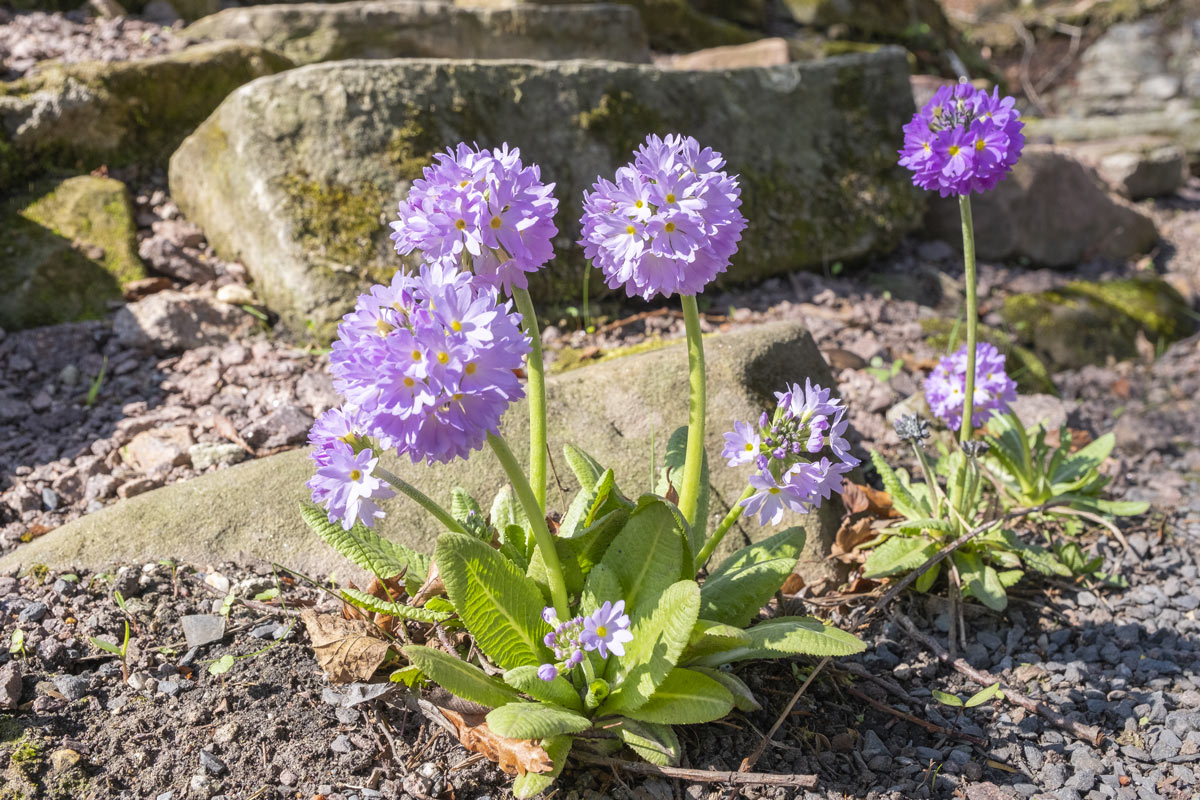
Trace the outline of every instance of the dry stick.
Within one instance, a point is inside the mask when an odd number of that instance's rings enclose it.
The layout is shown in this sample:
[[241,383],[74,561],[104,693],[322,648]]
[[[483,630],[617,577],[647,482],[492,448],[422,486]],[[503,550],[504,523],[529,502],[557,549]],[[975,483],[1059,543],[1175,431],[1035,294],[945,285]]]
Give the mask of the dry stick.
[[868,618],[889,604],[904,590],[930,569],[975,537],[995,527],[1013,519],[1040,512],[1052,507],[1063,505],[1067,500],[1053,500],[1035,507],[1017,509],[967,532],[935,554],[922,565],[892,587],[867,613]]
[[934,653],[939,660],[950,665],[959,672],[977,684],[984,687],[1000,683],[1005,698],[1010,702],[1043,717],[1054,725],[1097,747],[1103,742],[1104,734],[1100,729],[1068,719],[1042,702],[1034,700],[1010,688],[989,672],[976,669],[960,658],[952,660],[944,648],[934,639],[918,629],[914,623],[905,614],[897,614],[896,619],[910,635]]
[[742,761],[738,771],[742,773],[746,773],[753,768],[765,750],[766,746],[790,714],[795,705],[816,677],[830,661],[830,657],[824,657],[813,670],[804,682],[794,694],[789,702],[753,753]]
[[851,686],[847,691],[851,695],[867,702],[880,710],[916,725],[932,733],[947,736],[964,740],[982,747],[988,743],[983,739],[954,729],[945,727],[890,706]]
[[617,767],[630,772],[692,782],[713,783],[725,783],[733,785],[753,785],[789,786],[811,789],[818,787],[818,779],[816,775],[716,771],[659,766],[645,762],[638,762],[594,756],[584,753],[572,755],[575,760],[600,766]]
[[1120,529],[1111,521],[1099,515],[1083,510],[1067,507],[1057,509],[1055,513],[1073,515],[1089,520],[1101,525],[1111,532],[1127,552],[1132,552],[1137,560],[1142,560],[1135,551],[1131,550],[1130,544]]

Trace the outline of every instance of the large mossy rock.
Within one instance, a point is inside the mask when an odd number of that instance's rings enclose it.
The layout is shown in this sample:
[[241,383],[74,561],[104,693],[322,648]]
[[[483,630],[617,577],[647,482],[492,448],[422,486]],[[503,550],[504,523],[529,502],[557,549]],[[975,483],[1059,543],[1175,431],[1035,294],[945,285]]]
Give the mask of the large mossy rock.
[[[275,561],[311,574],[349,574],[352,568],[308,530],[297,513],[313,468],[306,451],[298,450],[246,463],[132,498],[63,526],[0,559],[0,571],[41,563],[59,567],[99,567],[113,563],[168,558],[204,563],[233,559]],[[562,444],[569,440],[615,471],[619,488],[632,498],[650,489],[651,441],[656,441],[660,464],[667,437],[688,418],[686,354],[681,343],[577,370],[548,378],[550,448],[564,492],[550,484],[550,507],[562,512],[576,485],[561,455]],[[752,420],[774,403],[773,392],[788,382],[810,378],[825,385],[833,384],[827,367],[807,330],[793,323],[776,323],[706,339],[709,401],[706,443],[711,459],[710,531],[746,486],[748,470],[729,468],[717,457],[734,419]],[[391,460],[387,467],[446,505],[453,486],[462,486],[486,506],[505,480],[493,454],[483,450],[468,460],[432,467]],[[811,581],[831,576],[836,568],[826,558],[839,521],[836,501],[819,513],[784,521],[807,526],[808,540],[800,573]],[[417,506],[397,498],[384,504],[389,515],[379,524],[383,534],[430,553],[439,527]],[[527,446],[528,412],[523,402],[511,407],[501,430],[523,461]],[[731,530],[718,553],[725,553],[778,530],[751,523]]]
[[[1012,172],[989,193],[972,196],[977,256],[986,259],[1024,258],[1035,265],[1060,268],[1096,258],[1124,260],[1148,251],[1159,238],[1153,221],[1132,205],[1112,195],[1094,173],[1070,154],[1048,146],[1028,145]],[[927,229],[934,235],[961,247],[961,225],[957,198],[931,198],[926,217]]]
[[292,67],[291,61],[256,44],[223,42],[193,47],[164,56],[124,62],[91,62],[49,65],[21,80],[0,84],[0,186],[12,186],[22,178],[55,168],[85,171],[104,164],[165,162],[170,153],[233,89],[253,79]]
[[[313,65],[257,81],[233,93],[171,158],[170,184],[173,197],[223,256],[244,262],[261,297],[293,328],[328,336],[358,293],[377,280],[388,279],[400,263],[388,238],[387,220],[434,153],[460,141],[519,146],[525,161],[540,163],[544,180],[556,182],[559,259],[529,281],[534,298],[550,304],[578,303],[585,266],[577,240],[581,196],[599,174],[611,176],[649,132],[684,131],[723,153],[742,184],[743,211],[750,222],[724,283],[752,280],[887,250],[918,221],[923,200],[895,159],[897,130],[913,112],[903,51],[888,47],[876,53],[729,72],[688,72],[590,62],[359,61]],[[598,272],[592,272],[592,297],[602,294]]]
[[53,183],[42,182],[32,194],[9,200],[0,210],[0,328],[11,330],[70,321],[101,318],[109,311],[108,303],[122,299],[122,286],[147,275],[138,256],[131,199],[124,184],[109,178],[85,175]]
[[604,4],[554,7],[526,5],[492,9],[458,7],[441,2],[394,3],[383,0],[361,2],[284,4],[231,8],[198,21],[185,30],[189,37],[211,40],[229,39],[259,43],[277,51],[297,64],[358,58],[456,58],[489,59],[518,58],[539,59],[590,58],[641,63],[650,62],[650,53],[640,15],[631,7]]
[[1154,278],[1134,278],[1100,282],[1074,281],[1059,289],[1033,294],[1019,294],[1008,297],[1000,311],[1005,323],[1019,339],[1036,353],[1054,370],[1079,368],[1091,364],[1103,364],[1110,358],[1122,359],[1137,356],[1137,339],[1141,334],[1158,349],[1189,335],[1196,329],[1196,321],[1188,305],[1175,289],[1165,282]]

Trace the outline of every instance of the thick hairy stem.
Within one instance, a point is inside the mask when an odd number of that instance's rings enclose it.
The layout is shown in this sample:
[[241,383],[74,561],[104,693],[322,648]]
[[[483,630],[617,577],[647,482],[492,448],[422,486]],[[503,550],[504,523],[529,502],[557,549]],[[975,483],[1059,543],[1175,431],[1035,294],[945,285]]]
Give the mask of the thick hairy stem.
[[538,322],[532,300],[527,290],[514,287],[512,292],[523,321],[524,330],[531,340],[531,352],[527,360],[528,388],[528,401],[530,416],[530,482],[542,516],[546,513],[547,473],[547,431],[545,377]]
[[696,519],[701,491],[701,483],[704,448],[706,396],[705,364],[697,303],[694,295],[681,295],[685,323],[689,366],[689,424],[682,485],[679,492],[679,508],[685,519],[702,534],[705,521]]
[[753,495],[756,490],[752,487],[748,487],[723,519],[697,555],[695,564],[697,572],[705,567],[713,552],[727,533],[742,515],[744,511],[743,502]]
[[382,467],[377,466],[373,472],[392,486],[416,502],[432,515],[450,531],[462,533],[466,533],[464,527],[456,520],[445,509],[415,487]]
[[973,396],[975,381],[977,317],[975,240],[971,207],[969,195],[959,195],[962,229],[965,272],[967,346],[967,360],[965,381],[962,423],[960,429],[960,441],[966,443],[972,436]]

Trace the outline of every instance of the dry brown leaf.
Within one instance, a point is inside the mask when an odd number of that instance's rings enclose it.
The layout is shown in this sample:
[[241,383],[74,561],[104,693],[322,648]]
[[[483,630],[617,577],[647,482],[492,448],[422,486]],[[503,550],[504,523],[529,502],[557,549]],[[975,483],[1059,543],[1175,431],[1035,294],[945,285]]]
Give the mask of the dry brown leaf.
[[874,538],[876,534],[872,527],[873,520],[869,517],[865,517],[855,520],[848,518],[844,519],[836,535],[835,540],[831,547],[831,555],[836,557],[852,553],[860,546]]
[[791,573],[785,580],[780,590],[783,595],[794,595],[798,593],[804,588],[805,584],[804,579],[796,573]]
[[868,512],[873,516],[879,518],[888,518],[902,516],[893,509],[891,497],[886,491],[878,490],[866,485],[858,484],[848,480],[844,480],[842,498],[848,513],[853,514]]
[[453,726],[462,745],[468,750],[482,754],[497,764],[506,773],[512,775],[523,775],[529,772],[544,773],[553,770],[553,762],[543,748],[531,740],[521,740],[502,737],[489,729],[482,715],[465,715],[439,705],[438,709]]
[[344,683],[369,680],[387,658],[391,643],[380,637],[377,627],[365,621],[344,619],[332,614],[318,614],[310,609],[304,611],[301,616],[311,640],[317,661],[332,683]]
[[436,561],[431,561],[427,579],[414,596],[412,604],[416,606],[421,606],[425,604],[428,599],[445,594],[445,586],[440,577],[440,573],[438,569]]

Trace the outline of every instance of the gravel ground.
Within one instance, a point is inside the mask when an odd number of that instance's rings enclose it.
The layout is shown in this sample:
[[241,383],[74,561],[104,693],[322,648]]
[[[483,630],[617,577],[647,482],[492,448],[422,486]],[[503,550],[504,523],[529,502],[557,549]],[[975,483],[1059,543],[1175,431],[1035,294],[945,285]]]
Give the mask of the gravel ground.
[[131,60],[169,53],[183,48],[189,42],[177,35],[169,20],[156,20],[119,17],[108,19],[92,17],[84,12],[52,13],[35,12],[15,14],[0,7],[0,80],[15,80],[34,70],[39,62],[54,59],[69,63],[92,60],[109,62]]

